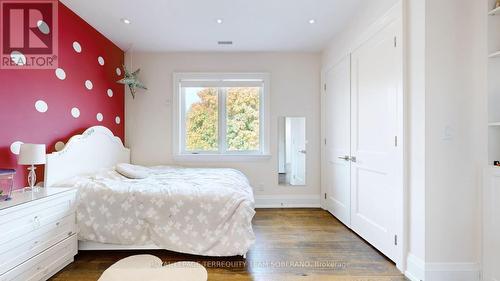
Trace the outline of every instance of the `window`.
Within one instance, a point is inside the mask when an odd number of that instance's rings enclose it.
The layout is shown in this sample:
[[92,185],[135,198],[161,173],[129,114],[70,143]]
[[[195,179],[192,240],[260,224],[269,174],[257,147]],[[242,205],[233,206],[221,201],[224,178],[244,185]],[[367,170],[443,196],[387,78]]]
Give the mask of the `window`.
[[202,157],[207,155],[250,156],[265,155],[267,151],[266,134],[266,114],[268,78],[266,74],[189,74],[183,73],[174,75],[176,107],[174,119],[175,132],[174,141],[175,149],[180,156],[198,156]]

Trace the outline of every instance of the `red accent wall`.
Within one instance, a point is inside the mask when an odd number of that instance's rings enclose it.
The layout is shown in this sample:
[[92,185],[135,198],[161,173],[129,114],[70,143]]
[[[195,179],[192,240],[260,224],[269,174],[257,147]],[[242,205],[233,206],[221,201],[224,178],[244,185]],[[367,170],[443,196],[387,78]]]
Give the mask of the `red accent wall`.
[[[124,52],[60,2],[58,11],[59,33],[59,54],[58,58],[59,68],[64,70],[66,77],[63,81],[57,77],[54,70],[0,70],[0,168],[13,168],[17,170],[15,184],[17,189],[26,185],[26,167],[17,165],[17,156],[11,150],[11,145],[18,141],[26,143],[42,143],[47,145],[47,153],[55,151],[55,144],[59,141],[67,142],[68,138],[75,134],[83,132],[86,128],[97,125],[106,126],[116,135],[123,139],[124,133],[124,87],[116,83],[123,75],[122,65],[124,60]],[[38,100],[44,101],[48,107],[47,111],[41,112],[36,109],[35,105]],[[43,181],[43,165],[37,169],[37,181]],[[73,117],[71,111],[75,106],[81,112],[78,118]],[[81,45],[81,53],[77,53],[72,46],[75,41]],[[94,87],[89,91],[85,86],[85,80],[90,80]],[[104,66],[100,65],[98,61],[100,55],[104,60]],[[103,120],[98,122],[97,116],[98,112],[102,114]],[[108,97],[108,89],[112,89],[113,97]],[[120,68],[121,75],[117,74],[116,68]],[[120,118],[118,124],[116,118]]]

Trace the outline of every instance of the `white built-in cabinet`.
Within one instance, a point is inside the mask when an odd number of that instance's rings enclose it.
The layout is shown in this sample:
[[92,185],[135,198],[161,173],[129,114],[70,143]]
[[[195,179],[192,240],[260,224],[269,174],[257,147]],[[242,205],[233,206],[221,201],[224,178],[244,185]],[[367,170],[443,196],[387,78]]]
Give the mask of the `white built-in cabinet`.
[[403,106],[403,66],[402,13],[397,7],[371,28],[371,32],[354,46],[351,52],[331,67],[323,70],[322,121],[323,144],[322,155],[322,188],[324,195],[323,204],[334,216],[399,265],[401,264],[403,253],[403,200],[404,196],[403,161]]
[[492,167],[486,168],[485,176],[484,201],[483,199],[484,215],[484,219],[483,223],[484,227],[483,234],[483,280],[488,281],[500,281],[500,168]]
[[[488,18],[488,48],[489,52],[488,69],[488,97],[489,141],[489,153],[488,157],[489,165],[493,165],[493,161],[500,161],[500,78],[499,80],[500,72],[500,8],[490,11]],[[494,7],[495,0],[490,0],[490,7]]]
[[489,122],[488,137],[489,141],[488,150],[488,164],[484,174],[483,205],[483,280],[490,281],[500,281],[500,167],[493,166],[494,161],[500,161],[500,8],[494,9],[496,0],[489,0],[489,7],[493,9],[488,13],[488,48],[489,52],[488,73],[488,114]]

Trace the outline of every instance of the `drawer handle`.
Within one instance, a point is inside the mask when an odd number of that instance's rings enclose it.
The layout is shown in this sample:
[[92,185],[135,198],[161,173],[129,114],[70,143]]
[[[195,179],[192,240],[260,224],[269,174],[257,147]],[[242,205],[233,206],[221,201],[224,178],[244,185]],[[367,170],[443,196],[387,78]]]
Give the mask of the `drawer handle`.
[[34,241],[32,245],[31,244],[31,249],[33,249],[38,245],[39,241]]
[[69,233],[68,231],[68,236],[71,236],[73,234],[71,230]]
[[59,226],[60,224],[60,222],[58,222],[57,221],[56,226]]
[[40,226],[40,220],[38,216],[35,216],[33,219],[33,221],[35,225],[36,226]]

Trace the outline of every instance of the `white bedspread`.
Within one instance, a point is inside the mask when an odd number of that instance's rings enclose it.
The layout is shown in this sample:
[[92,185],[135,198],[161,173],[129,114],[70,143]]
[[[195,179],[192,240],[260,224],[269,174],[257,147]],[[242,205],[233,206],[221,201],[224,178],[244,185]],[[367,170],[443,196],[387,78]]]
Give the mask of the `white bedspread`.
[[149,178],[138,180],[128,179],[112,170],[99,173],[89,177],[81,177],[65,182],[78,188],[77,219],[80,240],[125,245],[143,245],[151,242],[164,249],[185,253],[209,256],[223,256],[244,255],[255,240],[251,222],[255,213],[253,193],[247,179],[241,172],[231,169],[199,169],[161,166],[151,168]]

